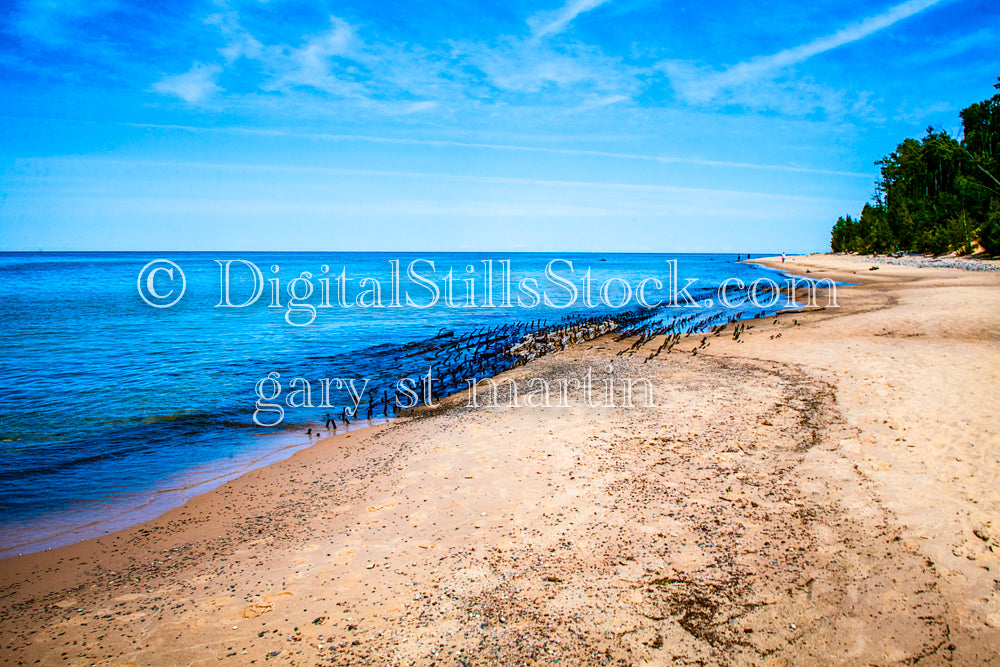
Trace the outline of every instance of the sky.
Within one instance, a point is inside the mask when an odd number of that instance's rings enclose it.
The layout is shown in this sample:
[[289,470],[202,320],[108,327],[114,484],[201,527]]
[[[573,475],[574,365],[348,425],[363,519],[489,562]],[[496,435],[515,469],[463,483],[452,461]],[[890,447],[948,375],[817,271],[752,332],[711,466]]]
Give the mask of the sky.
[[855,214],[874,194],[878,158],[930,126],[959,134],[961,108],[991,96],[1000,68],[1000,4],[993,0],[701,2],[641,0],[510,0],[502,3],[290,0],[3,0],[0,11],[0,250],[155,250],[785,252],[827,251],[831,226],[840,215]]

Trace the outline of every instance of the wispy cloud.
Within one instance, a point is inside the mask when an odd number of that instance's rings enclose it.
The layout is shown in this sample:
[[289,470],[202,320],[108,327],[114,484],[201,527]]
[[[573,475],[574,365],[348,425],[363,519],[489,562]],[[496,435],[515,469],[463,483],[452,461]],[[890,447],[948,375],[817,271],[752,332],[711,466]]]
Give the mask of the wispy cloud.
[[223,69],[216,65],[207,65],[200,63],[195,63],[189,71],[182,74],[165,77],[153,85],[153,89],[157,92],[178,97],[191,104],[199,103],[205,100],[220,89],[215,80]]
[[523,40],[509,36],[492,45],[481,42],[458,42],[454,44],[455,56],[463,63],[474,68],[485,76],[485,82],[499,93],[532,94],[544,92],[550,97],[549,102],[564,102],[562,95],[567,93],[578,99],[580,95],[597,94],[603,97],[611,95],[629,96],[638,88],[638,83],[630,69],[614,59],[606,56],[598,49],[579,44],[564,45],[559,50],[536,40]]
[[527,20],[532,30],[532,38],[541,39],[548,36],[560,33],[578,16],[608,2],[608,0],[570,0],[565,6],[553,12],[542,12],[534,15]]
[[829,175],[871,179],[875,173],[853,172],[812,168],[792,165],[768,164],[706,159],[695,157],[671,156],[578,149],[568,149],[510,144],[499,144],[359,135],[306,132],[295,132],[283,130],[240,127],[218,127],[210,128],[180,125],[158,125],[143,123],[120,123],[124,126],[176,130],[187,132],[230,133],[329,141],[355,141],[377,143],[477,149],[550,154],[572,156],[602,157],[611,159],[653,162],[665,164],[688,164],[700,166]]
[[225,45],[218,52],[224,57],[227,63],[232,63],[244,57],[251,59],[258,59],[264,50],[264,45],[252,35],[241,27],[238,14],[234,12],[212,14],[204,20],[206,25],[216,26],[225,41]]
[[[641,84],[632,68],[604,54],[600,48],[572,41],[556,45],[531,37],[500,35],[490,39],[451,40],[432,48],[395,41],[379,40],[344,19],[331,15],[327,30],[302,35],[298,42],[272,41],[245,28],[238,13],[230,10],[210,16],[204,23],[215,28],[224,41],[217,51],[230,80],[242,93],[284,93],[287,97],[313,95],[358,103],[391,116],[437,110],[471,109],[483,104],[564,106],[579,113],[630,100]],[[555,13],[536,34],[553,35],[578,15],[608,0],[577,0]],[[250,61],[255,65],[237,74],[240,61]]]
[[529,38],[504,34],[491,42],[469,40],[453,42],[455,57],[462,63],[471,66],[485,75],[487,83],[501,94],[512,93],[531,96],[536,102],[541,100],[533,94],[545,93],[548,102],[566,103],[570,97],[576,109],[582,111],[630,100],[641,86],[637,68],[626,65],[619,59],[606,55],[601,48],[573,40],[562,41],[557,45],[545,39],[561,33],[580,15],[605,4],[610,0],[571,0],[557,10],[539,12],[526,19],[531,31]]
[[946,0],[909,0],[880,14],[868,18],[823,37],[770,55],[753,58],[721,70],[685,61],[664,61],[658,65],[668,76],[678,96],[685,102],[698,105],[721,101],[725,103],[741,103],[753,106],[766,102],[774,103],[776,88],[788,90],[791,94],[786,101],[795,109],[801,111],[801,107],[832,107],[830,93],[800,80],[789,90],[787,80],[774,87],[774,80],[791,67],[817,55],[863,39],[900,21],[936,5]]
[[51,157],[20,160],[23,178],[33,178],[39,167],[50,169],[45,178],[52,176],[52,170],[62,167],[71,169],[85,167],[90,170],[132,170],[138,167],[182,169],[209,172],[229,171],[238,172],[304,174],[416,179],[435,182],[448,181],[495,185],[513,185],[546,188],[560,188],[587,191],[599,190],[626,193],[642,192],[649,193],[698,195],[703,203],[715,196],[736,196],[764,201],[807,202],[843,202],[838,198],[708,187],[696,187],[609,181],[594,181],[496,176],[486,176],[463,173],[432,172],[308,166],[294,166],[264,163],[259,164],[99,158],[91,157]]
[[330,17],[331,27],[327,30],[307,38],[301,46],[292,48],[277,46],[264,50],[266,64],[278,72],[277,77],[265,87],[274,90],[281,90],[289,87],[304,86],[341,96],[364,96],[364,86],[345,74],[350,68],[338,67],[338,58],[357,62],[363,59],[360,40],[355,31],[347,22],[337,17]]
[[833,34],[768,56],[756,58],[729,68],[717,77],[716,84],[726,86],[758,79],[773,71],[786,68],[819,54],[865,38],[900,21],[941,2],[943,0],[910,0],[892,8],[886,12],[864,20],[857,24],[841,29]]
[[290,102],[311,94],[328,99],[349,100],[376,108],[388,114],[414,113],[434,108],[443,90],[454,85],[444,74],[445,66],[441,58],[418,48],[396,43],[367,42],[356,26],[337,16],[328,16],[328,27],[317,32],[303,34],[297,43],[272,40],[252,34],[241,25],[240,16],[234,11],[211,15],[204,23],[216,28],[225,42],[217,50],[227,71],[234,70],[243,61],[254,63],[241,76],[233,75],[234,84],[242,94],[252,95],[261,92],[286,94]]

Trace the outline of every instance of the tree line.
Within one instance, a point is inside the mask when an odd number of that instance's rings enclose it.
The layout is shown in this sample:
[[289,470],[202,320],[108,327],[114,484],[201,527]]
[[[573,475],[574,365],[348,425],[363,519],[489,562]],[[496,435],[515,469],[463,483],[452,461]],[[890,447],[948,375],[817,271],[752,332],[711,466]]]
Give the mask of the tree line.
[[[963,137],[959,140],[942,131],[929,128],[922,139],[907,138],[889,155],[876,162],[882,174],[876,186],[875,201],[864,206],[859,217],[846,216],[838,219],[831,232],[831,249],[836,252],[879,253],[910,252],[941,254],[952,251],[962,254],[973,252],[977,243],[990,255],[1000,255],[1000,93],[961,110]],[[1000,76],[994,88],[1000,90]]]

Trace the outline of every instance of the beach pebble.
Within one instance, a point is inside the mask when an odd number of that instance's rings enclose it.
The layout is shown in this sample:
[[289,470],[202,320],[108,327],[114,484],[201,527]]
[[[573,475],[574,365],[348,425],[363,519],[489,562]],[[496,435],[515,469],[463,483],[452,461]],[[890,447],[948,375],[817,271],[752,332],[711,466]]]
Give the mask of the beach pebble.
[[[1000,270],[1000,261],[953,257],[945,257],[937,258],[919,255],[907,255],[900,257],[877,255],[875,256],[864,256],[866,261],[883,264],[917,267],[934,267],[959,269],[971,271],[983,271],[987,272]],[[868,270],[876,270],[876,266]]]

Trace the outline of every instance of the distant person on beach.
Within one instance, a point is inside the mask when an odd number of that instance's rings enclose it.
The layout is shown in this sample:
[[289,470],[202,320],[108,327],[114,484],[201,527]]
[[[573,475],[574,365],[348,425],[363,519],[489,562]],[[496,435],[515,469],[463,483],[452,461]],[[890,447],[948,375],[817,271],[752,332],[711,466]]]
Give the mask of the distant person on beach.
[[784,252],[782,254],[782,263],[785,263],[786,256]]

